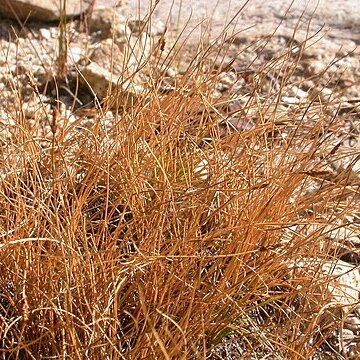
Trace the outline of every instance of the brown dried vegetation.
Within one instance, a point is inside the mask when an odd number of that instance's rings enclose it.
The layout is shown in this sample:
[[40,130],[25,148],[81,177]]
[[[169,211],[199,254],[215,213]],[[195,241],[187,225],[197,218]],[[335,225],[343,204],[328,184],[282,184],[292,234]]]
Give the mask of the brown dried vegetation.
[[[291,271],[297,260],[305,258],[330,259],[337,255],[338,247],[325,245],[322,230],[360,211],[356,200],[358,182],[349,168],[333,177],[328,169],[328,158],[336,159],[337,149],[332,140],[337,134],[335,104],[324,103],[318,98],[290,106],[282,104],[281,95],[301,58],[305,42],[296,54],[289,50],[254,71],[252,67],[243,70],[224,63],[228,41],[219,46],[202,44],[191,50],[193,54],[181,74],[174,77],[169,91],[163,91],[162,84],[167,81],[166,68],[181,66],[182,47],[175,45],[165,58],[163,38],[157,49],[139,71],[146,72],[147,80],[143,93],[126,105],[126,97],[116,104],[114,125],[109,129],[102,125],[107,106],[114,106],[114,101],[105,101],[102,107],[94,105],[94,119],[91,127],[72,122],[56,128],[56,115],[49,116],[47,136],[40,136],[24,121],[20,106],[14,117],[12,136],[1,139],[0,220],[0,350],[6,358],[137,359],[184,359],[207,358],[214,346],[231,333],[244,340],[248,354],[255,353],[259,344],[270,351],[286,354],[284,358],[309,358],[337,325],[334,321],[324,330],[321,326],[322,316],[317,316],[329,299],[329,294],[321,291],[327,283],[310,273]],[[225,72],[231,72],[237,79],[220,97],[213,95]],[[320,227],[309,236],[299,230],[308,228],[315,223]],[[14,78],[14,92],[21,95]],[[315,181],[316,191],[307,192]],[[243,88],[235,88],[241,80]],[[39,108],[42,117],[48,116]],[[248,121],[255,125],[246,127]],[[246,102],[238,102],[246,96]]]

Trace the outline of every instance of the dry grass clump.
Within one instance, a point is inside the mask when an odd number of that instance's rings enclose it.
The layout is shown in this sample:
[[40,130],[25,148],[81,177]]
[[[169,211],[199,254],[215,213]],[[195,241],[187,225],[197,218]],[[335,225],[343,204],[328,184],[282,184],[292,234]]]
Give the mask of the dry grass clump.
[[[170,92],[161,88],[168,67],[178,61],[175,47],[160,71],[154,72],[154,63],[162,64],[157,53],[138,71],[147,71],[148,80],[143,93],[129,104],[118,102],[112,127],[104,126],[107,101],[102,109],[94,106],[92,123],[83,126],[81,120],[56,126],[56,109],[50,114],[38,109],[44,129],[31,127],[24,118],[20,105],[15,112],[10,136],[1,138],[0,223],[0,350],[6,358],[137,359],[185,359],[206,358],[213,347],[229,334],[236,335],[244,342],[244,354],[256,354],[257,346],[295,358],[307,358],[331,332],[321,329],[319,312],[329,297],[314,276],[290,270],[296,260],[306,258],[324,259],[334,256],[336,250],[323,245],[321,229],[353,212],[351,175],[346,171],[333,180],[327,169],[327,158],[336,156],[336,149],[329,145],[336,133],[329,105],[318,102],[288,106],[281,103],[281,94],[299,55],[284,54],[255,73],[232,72],[238,79],[219,97],[213,91],[223,79],[225,63],[217,47],[195,48],[193,60],[183,74],[173,78]],[[306,229],[315,223],[320,226],[313,236],[303,235],[300,230],[286,231],[295,227]],[[241,129],[239,121],[256,121],[256,127]],[[230,107],[245,95],[247,100],[235,111]],[[20,90],[14,86],[14,93],[21,104]],[[315,182],[318,188],[307,195],[308,190]],[[245,83],[242,91],[236,88],[240,80]],[[281,86],[275,89],[270,79],[276,80]],[[39,96],[34,85],[34,96]]]

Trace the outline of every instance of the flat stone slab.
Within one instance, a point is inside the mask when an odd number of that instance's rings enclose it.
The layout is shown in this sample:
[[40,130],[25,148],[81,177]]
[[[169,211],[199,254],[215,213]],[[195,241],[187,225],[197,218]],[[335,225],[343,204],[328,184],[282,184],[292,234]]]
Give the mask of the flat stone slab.
[[56,0],[2,0],[0,3],[0,16],[16,19],[17,18],[22,21],[37,21],[44,22],[58,20],[61,16],[64,10],[67,17],[77,16],[87,10],[91,4],[92,0],[66,0],[66,4],[65,8],[63,7],[64,1]]

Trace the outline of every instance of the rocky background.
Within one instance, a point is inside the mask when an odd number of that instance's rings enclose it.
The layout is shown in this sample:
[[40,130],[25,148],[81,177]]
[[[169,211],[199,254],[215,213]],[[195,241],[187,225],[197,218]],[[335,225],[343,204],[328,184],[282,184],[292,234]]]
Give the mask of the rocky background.
[[[114,119],[110,88],[119,90],[120,96],[135,97],[144,90],[146,79],[138,74],[132,83],[125,81],[152,53],[162,37],[166,38],[168,47],[189,18],[189,23],[183,36],[190,35],[190,46],[198,37],[198,30],[206,31],[207,42],[220,45],[224,39],[218,37],[225,24],[233,19],[234,27],[229,27],[225,62],[233,62],[232,69],[247,69],[252,74],[284,51],[303,54],[294,72],[292,80],[282,93],[280,100],[284,112],[299,104],[334,101],[335,126],[338,135],[334,143],[344,155],[341,160],[329,161],[325,176],[334,179],[347,170],[358,187],[360,175],[359,157],[360,143],[360,49],[360,1],[324,1],[306,6],[307,1],[295,1],[291,9],[289,1],[278,0],[270,2],[250,0],[236,18],[232,19],[245,2],[233,1],[229,6],[219,2],[210,6],[209,1],[180,1],[160,0],[152,15],[152,30],[144,31],[137,15],[139,10],[142,18],[149,13],[149,2],[128,1],[122,2],[102,0],[92,1],[67,1],[65,9],[60,9],[57,1],[16,0],[0,2],[0,27],[0,138],[5,139],[12,137],[11,126],[19,115],[17,109],[22,109],[21,115],[33,131],[34,136],[50,136],[53,130],[44,119],[45,112],[57,117],[57,132],[69,124],[79,124],[79,129],[93,125],[93,107],[101,103],[109,105],[103,119],[104,125],[111,129]],[[335,331],[333,344],[318,354],[316,358],[340,358],[360,356],[360,307],[355,305],[359,298],[360,284],[359,263],[360,229],[359,224],[360,214],[353,214],[352,218],[339,220],[337,231],[332,224],[321,238],[331,247],[340,244],[343,249],[334,267],[324,265],[322,271],[333,274],[342,288],[341,294],[333,292],[334,300],[351,307],[340,330]],[[212,353],[212,358],[236,359],[245,356],[246,344],[230,336]],[[229,70],[223,72],[216,89],[219,96],[239,82],[238,73]],[[174,81],[181,73],[181,67],[167,69],[165,89],[170,90]],[[255,116],[245,124],[236,123],[239,131],[257,126]],[[307,197],[319,189],[321,180],[316,180],[307,191]],[[66,49],[58,45],[65,29],[69,45]],[[284,234],[284,241],[290,241],[293,232],[304,230],[293,228]],[[59,61],[63,61],[63,78],[54,83],[54,78],[59,76]],[[64,10],[69,18],[64,29],[59,26]],[[282,79],[273,75],[267,75],[271,87]],[[76,75],[80,70],[82,90],[77,93]],[[307,235],[317,231],[315,224],[313,229],[306,228]],[[129,54],[126,46],[130,41],[133,51]],[[247,101],[245,84],[243,102]]]

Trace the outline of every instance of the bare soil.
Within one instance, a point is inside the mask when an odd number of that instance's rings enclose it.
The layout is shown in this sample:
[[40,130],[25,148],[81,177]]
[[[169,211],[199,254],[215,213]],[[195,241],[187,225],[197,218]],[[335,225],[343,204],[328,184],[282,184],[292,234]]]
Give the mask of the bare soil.
[[[321,0],[317,1],[295,0],[277,0],[266,2],[262,0],[252,0],[214,1],[200,0],[196,1],[188,0],[160,0],[154,11],[153,16],[154,21],[168,22],[170,27],[183,26],[189,21],[189,29],[200,23],[204,26],[209,26],[213,36],[217,36],[227,23],[234,18],[236,32],[252,27],[244,33],[256,33],[271,32],[279,25],[278,33],[287,32],[294,29],[301,16],[306,24],[311,18],[310,31],[316,31],[322,27],[328,36],[340,42],[351,40],[358,44],[360,43],[360,2],[356,0]],[[149,1],[127,0],[121,8],[125,16],[136,16],[139,9],[142,16],[146,15],[149,10]],[[96,0],[97,6],[108,4],[108,0]]]

